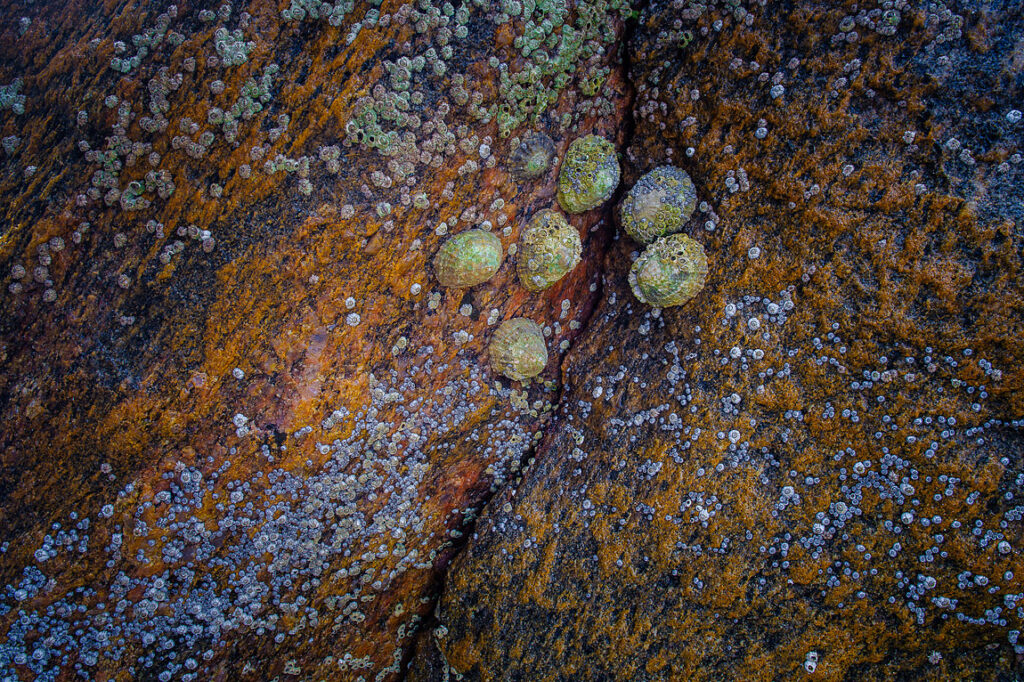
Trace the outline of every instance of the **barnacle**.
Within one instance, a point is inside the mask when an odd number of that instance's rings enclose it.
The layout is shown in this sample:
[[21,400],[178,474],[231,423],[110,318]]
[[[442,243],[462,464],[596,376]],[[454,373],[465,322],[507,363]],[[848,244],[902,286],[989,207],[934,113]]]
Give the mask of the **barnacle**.
[[534,132],[526,135],[518,146],[509,156],[508,165],[510,173],[517,179],[521,180],[538,178],[546,173],[550,167],[555,155],[555,144],[549,136],[541,132]]
[[649,245],[631,267],[628,280],[634,294],[640,301],[658,307],[681,305],[695,296],[704,286],[708,270],[706,257],[703,246],[684,234],[673,234],[659,239]]
[[502,323],[494,333],[489,348],[490,361],[495,371],[512,380],[519,381],[538,375],[547,364],[548,356],[543,333],[539,325],[528,318],[513,318]]
[[558,202],[563,209],[570,213],[578,213],[594,208],[610,198],[620,180],[620,169],[614,145],[609,141],[597,135],[590,135],[575,140],[570,144],[560,170],[557,195]]
[[567,223],[561,213],[550,209],[544,209],[534,215],[521,236],[518,253],[517,270],[523,287],[531,291],[540,291],[549,287],[561,279],[579,263],[582,249],[580,238],[576,229]]
[[696,190],[687,172],[672,166],[660,166],[642,176],[626,195],[620,207],[621,224],[627,234],[640,244],[648,244],[660,237],[680,231],[695,209],[696,203]]
[[449,287],[470,287],[486,281],[492,277],[500,267],[503,255],[502,245],[498,237],[487,231],[476,229],[471,229],[456,235],[447,240],[434,259],[434,266],[437,278],[442,285]]

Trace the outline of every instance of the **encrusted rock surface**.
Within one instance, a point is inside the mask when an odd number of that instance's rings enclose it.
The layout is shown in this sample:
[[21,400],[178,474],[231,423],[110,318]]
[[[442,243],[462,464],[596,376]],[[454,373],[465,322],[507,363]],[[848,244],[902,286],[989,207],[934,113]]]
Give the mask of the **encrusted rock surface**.
[[[0,2],[0,425],[0,677],[21,680],[597,680],[750,679],[1012,679],[1021,674],[1024,550],[1024,284],[1022,280],[1024,19],[1015,3],[654,2],[631,7],[620,0],[322,3]],[[663,164],[683,168],[695,182],[699,206],[682,231],[702,244],[710,260],[706,286],[694,301],[661,311],[635,301],[626,279],[638,245],[615,230],[615,201],[645,173]],[[568,218],[584,240],[581,264],[547,290],[531,294],[518,284],[515,248],[528,218],[556,201],[558,165],[571,141],[593,133],[613,142],[622,162],[622,186],[599,208]],[[431,275],[432,259],[447,237],[475,227],[498,235],[506,255],[495,277],[468,290],[443,289]],[[503,320],[532,318],[545,330],[548,368],[529,384],[510,384],[490,370],[487,343]],[[554,140],[556,163],[534,179],[516,180],[509,159],[533,130]]]
[[622,235],[607,252],[601,303],[563,365],[564,391],[556,416],[520,482],[494,496],[447,577],[432,636],[421,641],[410,673],[412,680],[882,680],[1019,679],[1024,587],[1024,382],[1021,166],[1024,20],[1016,3],[653,2],[642,12],[630,46],[635,126],[624,159],[624,187],[658,164],[678,165],[693,177],[701,203],[685,230],[709,253],[708,285],[694,302],[658,312],[636,302],[625,283],[636,244]]
[[[431,261],[446,237],[475,226],[498,235],[508,255],[530,215],[555,203],[555,173],[522,184],[502,163],[527,131],[544,131],[562,155],[572,139],[595,130],[622,145],[627,88],[619,65],[624,6],[615,0],[566,6],[552,1],[507,8],[495,3],[181,3],[105,2],[0,3],[0,198],[0,310],[0,679],[396,680],[414,634],[437,594],[438,578],[485,500],[514,475],[549,417],[560,392],[559,360],[591,313],[610,229],[597,229],[603,213],[571,218],[583,238],[583,264],[542,294],[521,289],[511,253],[491,280],[468,290],[444,290],[431,275]],[[499,323],[519,315],[542,325],[553,362],[529,385],[513,385],[492,373],[485,349]],[[572,26],[578,41],[559,45]]]

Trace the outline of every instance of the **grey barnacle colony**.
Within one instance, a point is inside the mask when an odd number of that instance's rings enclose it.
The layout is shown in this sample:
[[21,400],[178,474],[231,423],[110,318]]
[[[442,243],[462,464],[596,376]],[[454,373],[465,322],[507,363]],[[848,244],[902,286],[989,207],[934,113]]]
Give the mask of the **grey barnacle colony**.
[[576,229],[567,222],[560,212],[545,208],[534,215],[522,234],[518,251],[517,270],[523,287],[532,292],[541,291],[551,286],[567,274],[579,263],[582,249],[580,237]]
[[493,334],[489,348],[490,361],[495,371],[514,381],[521,381],[538,375],[546,367],[548,356],[543,333],[539,325],[529,319],[520,317],[504,321]]
[[580,213],[594,208],[610,198],[620,180],[620,169],[615,148],[611,142],[597,135],[591,135],[575,140],[570,144],[559,173],[557,200],[562,208],[569,213]]
[[541,132],[533,132],[526,135],[516,149],[511,152],[508,163],[510,173],[517,179],[524,180],[537,178],[545,174],[550,167],[554,158],[556,149],[553,141],[549,136]]
[[646,248],[632,266],[628,278],[631,287],[638,300],[656,307],[666,307],[680,305],[694,297],[704,286],[708,270],[706,257],[703,247],[697,242],[683,234],[674,234],[658,239]]
[[437,278],[443,286],[460,288],[473,286],[489,280],[499,269],[504,254],[499,237],[489,232],[477,229],[471,229],[453,236],[446,241],[434,259],[434,266]]
[[630,190],[621,204],[620,213],[622,227],[630,237],[642,244],[648,244],[660,237],[680,231],[695,209],[697,199],[694,185],[686,171],[672,166],[660,166],[642,176]]

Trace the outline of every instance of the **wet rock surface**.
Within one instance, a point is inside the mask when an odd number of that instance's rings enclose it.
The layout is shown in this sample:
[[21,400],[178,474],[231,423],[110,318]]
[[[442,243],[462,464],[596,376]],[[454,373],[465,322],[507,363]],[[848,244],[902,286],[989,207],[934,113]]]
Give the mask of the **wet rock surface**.
[[[545,132],[559,155],[585,130],[622,142],[627,89],[618,66],[624,9],[617,2],[504,8],[492,3],[296,3],[0,3],[1,196],[0,441],[0,678],[147,680],[398,679],[412,639],[437,595],[439,577],[483,503],[514,476],[549,419],[560,392],[559,361],[590,315],[599,287],[600,257],[609,236],[597,211],[571,218],[582,237],[584,262],[542,294],[519,288],[513,248],[529,216],[555,204],[555,168],[532,180],[514,180],[504,161],[531,129]],[[473,227],[492,231],[507,253],[496,276],[470,289],[446,290],[436,280],[431,261],[446,238]],[[527,316],[542,327],[551,361],[530,384],[510,383],[490,371],[486,345],[502,320]],[[578,41],[561,46],[557,35],[572,28]]]
[[604,257],[604,284],[596,313],[563,364],[563,398],[530,466],[490,502],[448,574],[431,635],[420,640],[409,677],[414,680],[887,679],[1016,679],[1021,670],[1024,461],[1022,382],[1021,167],[1024,17],[1010,3],[653,3],[643,9],[629,44],[629,78],[637,89],[622,175],[625,188],[658,164],[681,166],[697,184],[698,209],[683,231],[703,244],[710,262],[706,288],[685,306],[657,311],[635,301],[626,274],[641,247],[621,234]]
[[[0,275],[0,677],[16,679],[210,680],[499,680],[825,679],[1012,679],[1021,672],[1024,417],[1021,259],[1024,18],[1013,3],[648,3],[603,2],[331,3],[0,3]],[[702,244],[710,266],[704,289],[686,305],[657,311],[633,298],[626,275],[642,249],[615,226],[622,195],[645,173],[668,164],[692,177],[699,205],[682,232]],[[516,246],[531,215],[555,207],[560,162],[574,138],[602,135],[621,152],[622,181],[610,202],[567,219],[582,237],[582,261],[549,288],[533,294],[518,284]],[[432,268],[442,242],[473,227],[499,236],[505,257],[493,278],[466,289],[445,289]],[[487,346],[500,323],[519,316],[542,326],[549,361],[536,381],[511,383],[491,370]],[[515,156],[534,130],[547,135],[538,161]]]

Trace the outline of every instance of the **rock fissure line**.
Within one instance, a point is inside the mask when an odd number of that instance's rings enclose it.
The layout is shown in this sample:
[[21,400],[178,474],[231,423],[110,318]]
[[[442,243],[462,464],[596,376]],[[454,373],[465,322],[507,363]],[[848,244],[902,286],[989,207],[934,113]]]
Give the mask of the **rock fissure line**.
[[[433,600],[430,617],[420,625],[414,645],[408,648],[404,654],[397,682],[407,682],[410,663],[418,656],[423,656],[422,647],[433,645],[431,635],[437,624],[436,609],[444,593],[446,581],[453,565],[462,554],[472,538],[481,516],[509,486],[517,487],[531,462],[546,448],[552,429],[556,426],[567,379],[565,371],[568,360],[575,346],[561,354],[558,367],[559,379],[556,395],[556,409],[543,428],[544,436],[526,451],[520,461],[518,478],[486,495],[480,505],[480,514],[463,529],[465,535],[453,546],[451,556],[437,577],[438,587]],[[613,247],[616,230],[614,212],[627,188],[621,181],[612,196],[599,210],[602,216],[598,222],[605,233],[598,253],[593,255],[601,265],[600,276],[597,280],[597,288],[589,300],[589,305],[582,317],[576,339],[577,344],[585,335],[604,297],[608,257]],[[624,23],[619,60],[616,68],[627,88],[622,119],[616,128],[622,132],[617,147],[623,151],[629,148],[635,131],[634,107],[636,91],[628,77],[632,64],[630,47],[635,29],[635,18]],[[646,1],[638,4],[637,12],[647,5]],[[431,653],[441,653],[435,647]]]

